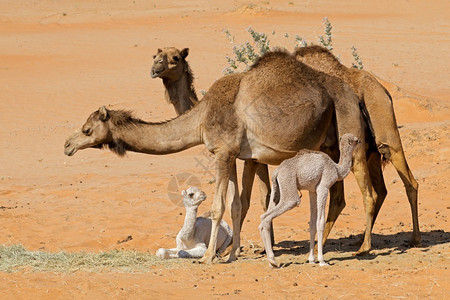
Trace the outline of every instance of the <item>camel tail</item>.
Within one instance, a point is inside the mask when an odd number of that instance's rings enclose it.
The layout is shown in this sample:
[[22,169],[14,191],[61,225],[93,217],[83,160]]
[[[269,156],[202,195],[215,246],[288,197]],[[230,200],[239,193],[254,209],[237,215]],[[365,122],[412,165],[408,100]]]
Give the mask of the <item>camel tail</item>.
[[[360,102],[359,105],[360,109],[367,124],[369,128],[370,136],[370,140],[369,147],[372,147],[378,151],[375,140],[375,133],[370,117],[369,113],[364,103],[365,102]],[[382,161],[382,166],[384,167],[389,163],[389,159],[384,155],[382,153],[381,157]],[[392,103],[392,99],[389,93],[386,91],[388,96],[391,100]]]

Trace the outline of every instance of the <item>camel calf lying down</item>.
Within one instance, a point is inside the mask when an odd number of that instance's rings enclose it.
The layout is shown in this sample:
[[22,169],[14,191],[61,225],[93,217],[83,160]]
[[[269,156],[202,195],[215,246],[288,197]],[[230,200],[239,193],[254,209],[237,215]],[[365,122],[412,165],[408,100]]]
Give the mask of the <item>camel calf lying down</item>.
[[[189,187],[188,189],[182,191],[184,205],[186,209],[186,213],[184,225],[177,235],[176,240],[176,248],[168,249],[161,248],[157,250],[156,255],[161,258],[201,258],[205,253],[210,240],[212,221],[210,218],[202,217],[197,217],[197,211],[199,206],[206,198],[206,194],[197,187]],[[224,252],[227,247],[231,244],[232,238],[232,231],[228,224],[223,220],[221,220],[216,247],[218,256],[219,255]]]
[[317,230],[318,240],[318,259],[321,266],[327,265],[323,258],[323,235],[325,224],[325,207],[329,189],[336,181],[342,180],[349,174],[352,164],[352,157],[353,151],[361,141],[353,135],[348,133],[343,135],[340,141],[340,159],[337,165],[329,156],[322,152],[307,150],[302,150],[294,157],[283,161],[280,165],[274,172],[272,179],[272,189],[268,211],[261,216],[261,223],[259,227],[261,235],[268,258],[271,267],[279,267],[274,257],[270,235],[270,225],[273,219],[300,204],[301,198],[298,193],[299,190],[308,190],[310,195],[310,244],[309,263],[314,263],[315,258],[314,255],[315,235]]

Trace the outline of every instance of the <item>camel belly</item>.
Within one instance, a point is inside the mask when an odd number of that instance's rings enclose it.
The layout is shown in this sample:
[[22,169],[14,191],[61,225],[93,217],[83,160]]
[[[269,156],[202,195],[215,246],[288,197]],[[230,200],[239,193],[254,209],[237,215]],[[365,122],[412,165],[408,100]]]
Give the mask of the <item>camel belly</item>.
[[326,131],[322,130],[317,130],[313,125],[306,130],[302,130],[294,131],[294,134],[282,134],[282,129],[280,128],[271,134],[262,134],[259,130],[255,131],[247,130],[245,135],[242,139],[240,145],[240,152],[237,158],[245,160],[251,159],[261,163],[276,165],[280,164],[284,160],[295,156],[298,151],[302,149],[318,150],[320,146],[324,143],[326,136]]

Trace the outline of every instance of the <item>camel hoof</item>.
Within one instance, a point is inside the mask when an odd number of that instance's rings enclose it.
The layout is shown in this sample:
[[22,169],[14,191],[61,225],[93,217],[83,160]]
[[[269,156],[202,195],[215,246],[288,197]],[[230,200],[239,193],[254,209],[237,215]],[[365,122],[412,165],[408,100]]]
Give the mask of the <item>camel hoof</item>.
[[360,249],[355,253],[354,252],[353,256],[361,256],[369,254],[370,250],[371,249]]
[[236,256],[230,254],[230,255],[227,260],[226,263],[231,263],[237,260]]
[[314,265],[317,263],[314,261],[309,260],[308,263]]
[[410,243],[410,246],[413,247],[422,247],[421,239],[419,238],[413,238]]
[[156,255],[158,257],[162,259],[167,259],[169,258],[169,254],[165,249],[161,248],[157,250]]
[[329,264],[325,262],[321,262],[318,264],[322,267],[323,266],[329,266]]
[[279,268],[279,264],[277,263],[275,259],[268,259],[269,263],[269,266],[272,268]]
[[198,261],[199,264],[212,264],[213,262],[213,258],[205,256],[203,257],[199,260]]

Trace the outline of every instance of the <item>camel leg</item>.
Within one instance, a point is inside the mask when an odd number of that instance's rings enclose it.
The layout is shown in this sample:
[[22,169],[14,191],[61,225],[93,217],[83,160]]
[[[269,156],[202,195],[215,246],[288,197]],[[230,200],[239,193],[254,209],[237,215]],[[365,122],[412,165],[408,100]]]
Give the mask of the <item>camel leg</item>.
[[[250,205],[250,201],[252,188],[254,179],[256,173],[256,178],[258,183],[261,197],[261,203],[265,213],[269,204],[271,191],[270,184],[270,180],[269,176],[268,167],[266,164],[257,163],[251,160],[247,160],[244,164],[242,179],[242,184],[241,201],[242,205],[241,218],[241,230]],[[274,238],[273,227],[271,223],[270,231],[272,244],[274,244]]]
[[273,219],[279,216],[285,212],[290,210],[296,206],[297,206],[300,201],[300,198],[297,193],[297,199],[290,199],[286,201],[281,202],[277,205],[270,209],[265,213],[261,217],[261,222],[259,227],[260,231],[261,237],[263,241],[266,253],[268,258],[269,264],[272,267],[278,267],[278,263],[276,262],[275,257],[273,251],[273,246],[271,242],[270,231],[270,225]]
[[164,259],[173,258],[178,258],[178,248],[171,248],[169,249],[161,248],[157,250],[156,255],[157,256]]
[[231,168],[230,177],[227,194],[228,202],[231,203],[231,214],[233,230],[232,249],[229,256],[227,262],[232,262],[236,260],[236,257],[240,255],[240,242],[241,220],[241,201],[238,190],[237,177],[236,165],[237,164],[233,163]]
[[241,199],[242,207],[241,216],[241,220],[240,224],[242,229],[243,223],[247,214],[250,204],[251,193],[254,180],[256,171],[258,164],[251,160],[245,160],[244,165],[242,179],[242,186]]
[[324,266],[329,265],[324,261],[323,254],[323,235],[325,224],[325,210],[326,202],[328,194],[328,189],[325,187],[318,187],[317,190],[316,205],[317,203],[317,222],[316,226],[317,230],[318,252],[318,258],[320,266]]
[[260,233],[262,238],[269,263],[270,267],[279,267],[275,259],[272,246],[270,235],[270,225],[273,219],[279,216],[285,212],[299,205],[301,200],[296,188],[296,182],[294,177],[291,177],[284,182],[279,186],[280,190],[280,201],[276,206],[274,202],[271,202],[267,211],[261,217],[261,222],[259,226]]
[[178,255],[179,258],[201,258],[205,253],[207,249],[206,246],[206,244],[199,244],[194,247],[195,248],[184,250],[179,250]]
[[381,159],[381,155],[377,152],[371,152],[368,161],[368,165],[370,177],[375,190],[377,194],[377,199],[375,205],[374,215],[373,217],[372,226],[374,226],[377,217],[383,203],[387,195],[387,190],[385,184],[382,170]]
[[310,264],[314,264],[315,262],[314,248],[315,246],[315,237],[317,229],[317,194],[314,192],[310,191],[309,193],[310,197],[310,220],[309,224],[310,236],[310,250],[308,260]]
[[[256,174],[257,181],[259,186],[260,196],[260,200],[264,211],[267,211],[269,205],[270,199],[271,189],[270,182],[270,178],[267,164],[258,163],[257,165]],[[273,225],[271,222],[270,227],[270,231],[272,246],[274,243],[274,236]]]
[[408,165],[402,149],[396,150],[390,147],[390,153],[391,155],[390,160],[396,169],[400,177],[404,184],[412,212],[413,230],[411,241],[412,246],[421,246],[421,240],[418,217],[418,184],[413,175]]
[[[325,243],[337,219],[342,211],[346,205],[344,191],[344,181],[338,181],[330,187],[330,201],[327,219],[323,235],[323,244]],[[323,151],[329,155],[336,163],[339,161],[339,151],[337,147],[331,149],[324,149]]]
[[354,155],[353,172],[363,196],[363,201],[365,210],[366,220],[366,228],[364,236],[364,240],[359,250],[355,253],[356,255],[365,254],[369,252],[371,247],[371,241],[372,223],[377,195],[372,184],[370,177],[366,159],[365,151],[362,148],[364,147],[359,147],[359,149],[356,149]]
[[344,208],[345,208],[346,204],[344,192],[344,181],[338,181],[330,187],[330,201],[328,213],[324,231],[323,236],[323,244],[325,243],[337,219]]
[[232,164],[234,163],[235,159],[225,155],[216,154],[215,162],[216,166],[216,186],[214,198],[211,211],[212,226],[210,239],[207,251],[206,251],[204,256],[198,261],[201,263],[212,263],[216,253],[216,247],[219,227],[225,210],[225,204],[231,169]]

